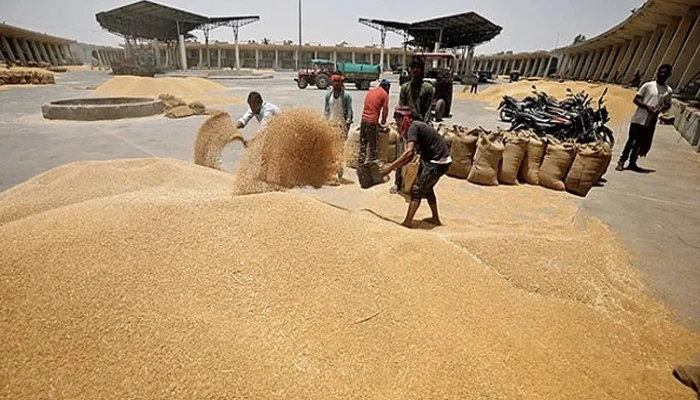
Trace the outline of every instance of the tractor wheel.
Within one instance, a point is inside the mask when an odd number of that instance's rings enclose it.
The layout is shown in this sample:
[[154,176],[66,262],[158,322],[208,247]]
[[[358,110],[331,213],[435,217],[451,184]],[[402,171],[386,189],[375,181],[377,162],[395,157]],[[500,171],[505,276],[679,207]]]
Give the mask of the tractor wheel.
[[360,89],[361,90],[369,90],[370,86],[370,82],[368,81],[361,81],[360,83],[359,81]]
[[308,85],[308,83],[306,79],[300,79],[296,82],[298,83],[298,88],[301,89],[305,89]]
[[315,79],[315,83],[318,89],[324,90],[328,88],[330,83],[330,79],[328,75],[322,73],[322,74],[317,75]]
[[445,99],[438,99],[435,105],[435,121],[438,122],[442,122],[443,120],[446,108],[446,104],[444,100]]

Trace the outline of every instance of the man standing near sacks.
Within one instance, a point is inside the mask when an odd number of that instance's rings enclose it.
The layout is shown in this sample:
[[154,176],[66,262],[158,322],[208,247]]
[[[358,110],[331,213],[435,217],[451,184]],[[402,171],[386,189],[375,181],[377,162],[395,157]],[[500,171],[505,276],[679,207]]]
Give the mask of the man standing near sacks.
[[325,117],[337,124],[340,128],[343,135],[343,140],[347,139],[349,129],[353,121],[352,97],[344,91],[344,79],[342,75],[338,74],[334,74],[331,78],[332,86],[332,91],[328,92],[325,97],[324,112]]
[[432,213],[432,217],[424,221],[436,225],[441,225],[438,212],[437,203],[434,187],[442,176],[447,172],[452,162],[449,148],[440,134],[431,126],[421,121],[413,121],[412,116],[413,114],[411,108],[398,106],[395,110],[394,117],[397,123],[400,135],[406,140],[406,149],[394,162],[384,166],[380,171],[384,177],[396,169],[400,175],[400,169],[413,160],[415,154],[420,153],[421,163],[417,179],[411,188],[411,198],[405,219],[402,225],[411,229],[413,219],[420,205],[421,199],[426,198]]
[[[419,121],[428,122],[430,117],[432,102],[435,92],[433,85],[424,81],[425,67],[424,59],[420,57],[414,57],[411,64],[411,80],[403,84],[401,87],[399,99],[399,106],[406,107],[411,110],[411,116],[413,121]],[[396,170],[395,184],[390,190],[391,193],[398,193],[402,185],[402,178],[400,170]],[[403,153],[405,144],[401,137],[396,146],[397,156]]]
[[[377,161],[378,157],[377,151],[378,147],[378,133],[380,126],[380,116],[381,118],[381,126],[386,126],[387,122],[388,107],[389,99],[388,94],[390,90],[391,82],[383,78],[378,87],[373,89],[368,92],[365,98],[360,129],[360,149],[358,159],[360,165]],[[367,153],[369,149],[369,158],[367,158]]]
[[237,128],[241,129],[245,127],[254,116],[260,124],[261,128],[264,128],[271,118],[279,113],[280,109],[271,103],[263,101],[261,94],[255,91],[251,91],[248,96],[247,101],[249,108],[239,120],[237,123]]
[[637,109],[631,120],[627,142],[616,167],[616,171],[623,171],[625,167],[625,162],[629,159],[628,169],[637,172],[645,172],[637,164],[637,157],[646,157],[651,147],[655,130],[659,115],[671,108],[672,90],[666,83],[672,72],[672,65],[664,64],[659,67],[656,80],[643,84],[637,93],[633,101]]

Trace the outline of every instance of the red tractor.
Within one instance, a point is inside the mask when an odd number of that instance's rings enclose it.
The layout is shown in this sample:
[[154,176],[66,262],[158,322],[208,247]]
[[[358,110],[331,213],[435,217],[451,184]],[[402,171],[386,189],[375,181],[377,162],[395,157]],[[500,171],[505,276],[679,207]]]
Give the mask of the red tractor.
[[298,72],[298,77],[294,79],[300,89],[304,89],[310,85],[314,85],[321,89],[327,89],[330,85],[330,77],[336,69],[335,63],[332,60],[312,59],[310,68],[302,69]]

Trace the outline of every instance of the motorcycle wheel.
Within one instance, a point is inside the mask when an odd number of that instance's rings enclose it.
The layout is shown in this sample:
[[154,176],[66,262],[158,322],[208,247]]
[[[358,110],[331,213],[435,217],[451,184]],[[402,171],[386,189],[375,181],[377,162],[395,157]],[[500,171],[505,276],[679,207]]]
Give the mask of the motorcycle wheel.
[[510,109],[506,108],[502,108],[500,111],[499,116],[502,122],[512,122],[514,119],[514,114]]

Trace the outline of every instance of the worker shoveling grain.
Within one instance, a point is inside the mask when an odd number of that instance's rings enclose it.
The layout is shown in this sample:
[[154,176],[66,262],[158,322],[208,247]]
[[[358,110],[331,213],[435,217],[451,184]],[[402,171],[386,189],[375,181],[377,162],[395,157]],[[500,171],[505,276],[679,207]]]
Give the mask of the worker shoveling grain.
[[[674,365],[686,363],[700,345],[699,337],[667,319],[663,308],[645,294],[614,237],[600,224],[581,216],[571,224],[573,208],[559,193],[524,186],[518,202],[509,201],[512,187],[486,190],[446,179],[444,199],[480,212],[445,211],[446,227],[437,227],[435,233],[409,231],[362,212],[342,210],[290,192],[231,197],[228,174],[179,161],[151,159],[80,163],[49,171],[0,195],[0,215],[13,214],[12,222],[0,224],[0,346],[0,396],[10,399],[58,398],[85,399],[122,398],[250,398],[543,399],[590,400],[629,399],[682,399],[690,393],[670,375]],[[376,206],[401,218],[404,210],[381,186],[364,191],[348,185],[336,189],[375,198]],[[14,212],[18,203],[34,205],[21,215]],[[46,204],[47,196],[68,200],[61,204]],[[589,287],[601,289],[596,296],[581,296]],[[544,204],[554,209],[546,215],[535,213]],[[520,213],[536,219],[511,219]]]
[[235,194],[248,194],[282,190],[297,187],[309,186],[318,188],[332,181],[343,161],[343,148],[342,133],[319,113],[310,108],[294,108],[285,110],[274,118],[250,140],[248,150],[242,157],[237,174],[236,184],[234,190]]
[[221,164],[221,154],[225,146],[235,141],[241,142],[243,146],[247,146],[247,142],[240,134],[234,125],[229,114],[220,111],[215,113],[205,121],[199,129],[197,133],[195,144],[194,159],[195,164],[212,168],[219,169]]

